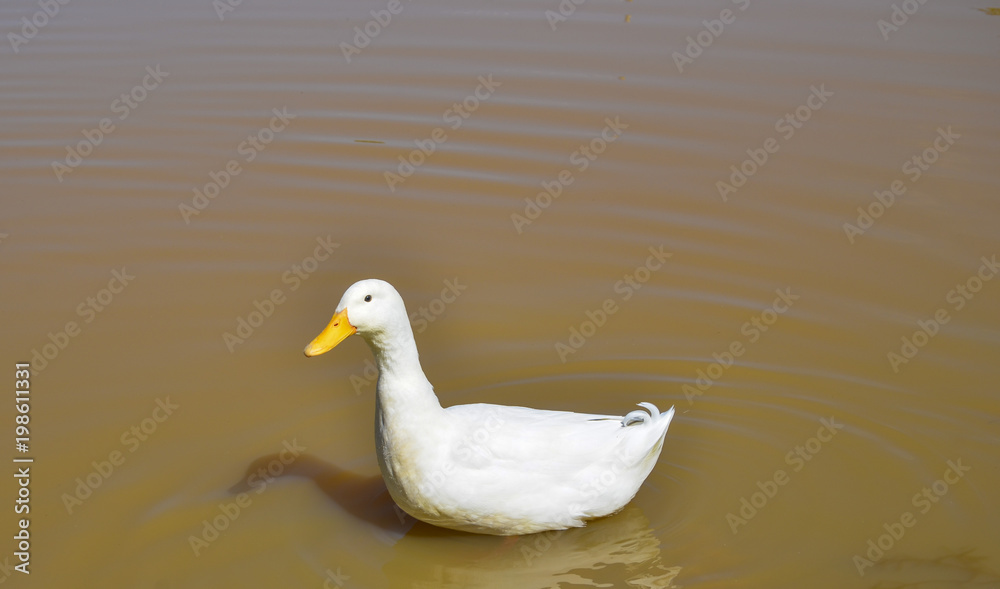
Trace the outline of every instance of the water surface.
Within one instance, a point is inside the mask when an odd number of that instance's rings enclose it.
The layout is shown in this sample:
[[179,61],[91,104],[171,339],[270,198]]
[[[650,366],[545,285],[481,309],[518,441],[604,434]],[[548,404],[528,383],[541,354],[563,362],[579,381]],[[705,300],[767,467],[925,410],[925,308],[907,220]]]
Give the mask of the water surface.
[[[31,360],[31,576],[5,568],[15,586],[62,587],[929,587],[982,587],[1000,584],[997,495],[1000,292],[996,155],[1000,137],[997,49],[1000,20],[972,2],[927,2],[893,31],[891,2],[585,2],[562,20],[557,2],[296,2],[276,4],[247,0],[218,16],[220,2],[71,2],[45,20],[32,2],[5,3],[0,13],[3,33],[22,34],[23,18],[48,21],[0,60],[2,355],[8,366]],[[625,511],[577,530],[509,539],[454,533],[414,522],[394,509],[378,476],[373,443],[374,380],[366,345],[353,338],[322,358],[304,359],[301,349],[324,326],[346,286],[368,276],[392,281],[408,302],[424,367],[444,405],[486,402],[598,413],[627,413],[641,400],[678,408],[660,462]],[[7,512],[3,530],[16,531],[15,514]]]

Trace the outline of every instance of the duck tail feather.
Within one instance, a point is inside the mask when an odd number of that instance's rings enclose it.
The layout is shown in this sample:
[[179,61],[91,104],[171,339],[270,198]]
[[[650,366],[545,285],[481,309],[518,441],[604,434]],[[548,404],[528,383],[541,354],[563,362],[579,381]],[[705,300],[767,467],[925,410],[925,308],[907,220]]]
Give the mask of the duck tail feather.
[[622,422],[623,427],[660,421],[665,418],[669,424],[674,414],[674,409],[673,405],[666,413],[661,413],[654,404],[646,402],[641,402],[637,404],[645,410],[634,410],[623,417]]

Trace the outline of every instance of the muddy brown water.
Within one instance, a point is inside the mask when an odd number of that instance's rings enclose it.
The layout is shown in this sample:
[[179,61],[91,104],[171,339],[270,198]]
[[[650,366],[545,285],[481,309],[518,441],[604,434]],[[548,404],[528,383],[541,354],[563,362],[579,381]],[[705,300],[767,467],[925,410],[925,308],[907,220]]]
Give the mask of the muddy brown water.
[[[20,478],[6,476],[1,579],[15,587],[931,587],[1000,587],[998,488],[1000,176],[997,171],[1000,19],[981,2],[555,2],[200,2],[4,2],[0,121],[2,349],[9,398],[2,411],[10,459],[30,457],[26,502],[16,503]],[[506,540],[438,530],[397,514],[382,488],[373,452],[374,377],[367,348],[355,337],[321,358],[305,359],[301,349],[325,325],[346,286],[366,276],[390,280],[407,300],[425,369],[444,405],[484,402],[624,415],[640,400],[678,409],[659,463],[627,509],[582,529]],[[15,450],[17,362],[31,362],[28,453]],[[28,518],[28,576],[15,569],[21,518]]]

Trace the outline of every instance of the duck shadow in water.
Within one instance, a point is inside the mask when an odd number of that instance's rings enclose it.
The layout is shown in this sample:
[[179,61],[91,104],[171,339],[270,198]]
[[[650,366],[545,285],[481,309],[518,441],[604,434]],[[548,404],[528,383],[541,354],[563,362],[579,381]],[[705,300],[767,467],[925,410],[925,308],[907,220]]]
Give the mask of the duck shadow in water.
[[266,485],[272,484],[274,480],[286,477],[293,477],[311,479],[324,494],[352,516],[390,532],[405,533],[416,521],[396,506],[388,492],[381,475],[367,476],[343,469],[309,454],[302,454],[289,464],[284,463],[279,453],[258,457],[248,465],[244,477],[235,485],[228,490],[232,493],[247,493],[260,490]]
[[364,475],[347,470],[309,454],[302,454],[289,464],[285,464],[279,453],[258,457],[248,465],[242,479],[230,488],[228,492],[235,494],[261,490],[265,486],[280,478],[291,477],[310,479],[331,500],[352,516],[386,531],[414,537],[433,537],[470,536],[469,533],[434,526],[413,518],[396,505],[389,494],[381,474]]
[[[412,518],[394,503],[380,474],[367,476],[346,470],[309,454],[302,454],[289,464],[283,464],[279,454],[261,456],[250,463],[242,480],[229,489],[233,493],[247,493],[284,476],[311,479],[323,493],[353,517],[400,538],[393,548],[393,556],[384,569],[389,578],[410,582],[417,576],[432,581],[446,568],[454,579],[462,579],[465,587],[485,586],[514,574],[523,587],[550,587],[554,581],[616,581],[606,576],[628,571],[634,586],[671,587],[681,567],[664,567],[660,555],[660,544],[641,508],[631,503],[616,515],[592,521],[586,527],[522,536],[505,537],[474,534],[437,527]],[[413,563],[423,561],[428,542],[433,543],[440,560],[428,564],[426,572],[414,569]]]

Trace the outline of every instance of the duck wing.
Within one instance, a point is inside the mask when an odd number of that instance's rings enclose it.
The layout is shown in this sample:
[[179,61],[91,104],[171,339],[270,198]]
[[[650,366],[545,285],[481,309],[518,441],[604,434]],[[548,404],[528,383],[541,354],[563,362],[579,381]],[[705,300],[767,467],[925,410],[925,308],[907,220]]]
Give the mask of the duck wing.
[[479,511],[485,516],[499,511],[535,522],[564,520],[562,527],[583,525],[583,520],[616,512],[634,496],[642,482],[654,466],[674,410],[661,414],[653,404],[643,403],[644,411],[635,411],[625,416],[585,414],[486,404],[461,405],[448,408],[451,439],[437,460],[442,482],[439,497],[446,503],[463,506],[466,511]]

